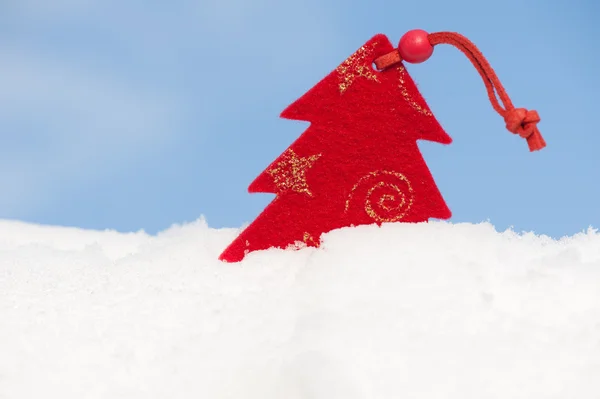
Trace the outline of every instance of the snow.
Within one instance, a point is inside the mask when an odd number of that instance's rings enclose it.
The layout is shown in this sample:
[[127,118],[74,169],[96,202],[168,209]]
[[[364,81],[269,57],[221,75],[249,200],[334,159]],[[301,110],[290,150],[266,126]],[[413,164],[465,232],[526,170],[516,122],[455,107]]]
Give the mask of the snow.
[[559,398],[596,399],[600,397],[600,234],[592,230],[558,240],[532,234],[496,231],[491,224],[456,224],[441,222],[415,225],[395,224],[341,229],[325,235],[322,249],[305,248],[298,251],[269,250],[250,254],[242,264],[223,264],[216,260],[221,250],[236,236],[238,229],[212,229],[202,220],[173,228],[159,234],[103,232],[0,221],[0,398],[157,398],[330,399],[389,398],[532,399]]

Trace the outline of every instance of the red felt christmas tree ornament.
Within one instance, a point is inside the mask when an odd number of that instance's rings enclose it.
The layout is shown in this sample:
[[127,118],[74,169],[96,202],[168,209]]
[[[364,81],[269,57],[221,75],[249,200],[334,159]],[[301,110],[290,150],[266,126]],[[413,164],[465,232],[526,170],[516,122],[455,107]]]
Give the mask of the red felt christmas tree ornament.
[[540,119],[536,111],[515,108],[492,68],[477,47],[463,36],[452,32],[428,33],[419,29],[405,33],[396,49],[386,36],[379,34],[372,38],[316,85],[282,112],[281,118],[311,122],[309,128],[257,177],[249,186],[249,192],[275,193],[276,197],[252,223],[241,232],[220,256],[220,260],[231,262],[241,261],[249,252],[271,248],[297,247],[299,243],[319,247],[321,235],[334,229],[365,224],[401,222],[409,223],[424,222],[431,218],[448,219],[451,213],[438,189],[417,145],[417,140],[428,140],[448,145],[452,141],[435,117],[404,66],[404,62],[419,63],[426,61],[439,43],[453,45],[466,55],[482,77],[492,106],[503,118],[509,131],[526,139],[530,151],[541,150],[546,144],[537,127]]

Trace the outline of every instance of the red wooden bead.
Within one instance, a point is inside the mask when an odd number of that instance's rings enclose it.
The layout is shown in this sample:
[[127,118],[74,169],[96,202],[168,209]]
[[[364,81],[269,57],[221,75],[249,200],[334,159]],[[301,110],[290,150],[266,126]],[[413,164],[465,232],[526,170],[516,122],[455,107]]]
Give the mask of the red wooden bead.
[[421,63],[429,59],[433,52],[433,47],[428,39],[428,33],[423,30],[417,29],[415,30],[411,30],[404,34],[400,40],[398,47],[399,53],[403,61],[411,63]]

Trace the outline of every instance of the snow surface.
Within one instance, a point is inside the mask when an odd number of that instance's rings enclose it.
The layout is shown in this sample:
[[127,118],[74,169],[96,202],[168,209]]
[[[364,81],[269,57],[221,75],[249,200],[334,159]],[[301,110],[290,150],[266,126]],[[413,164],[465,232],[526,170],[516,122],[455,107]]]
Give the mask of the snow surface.
[[489,224],[455,224],[440,222],[418,225],[394,224],[343,229],[327,234],[322,249],[305,248],[299,251],[270,250],[251,254],[242,264],[222,264],[216,260],[221,250],[237,235],[237,229],[211,229],[202,221],[175,227],[153,237],[142,232],[126,234],[0,222],[0,398],[127,398],[360,399],[412,398],[489,399],[600,398],[600,235],[593,230],[560,240],[511,232],[498,232]]

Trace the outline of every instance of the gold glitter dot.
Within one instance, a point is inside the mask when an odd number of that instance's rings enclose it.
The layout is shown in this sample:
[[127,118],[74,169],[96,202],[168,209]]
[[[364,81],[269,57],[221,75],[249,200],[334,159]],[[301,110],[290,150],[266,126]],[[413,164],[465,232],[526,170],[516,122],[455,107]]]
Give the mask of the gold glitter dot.
[[314,238],[310,233],[306,232],[305,232],[303,236],[303,241],[308,244],[310,242],[311,242],[317,246],[319,246],[319,242],[316,240]]

